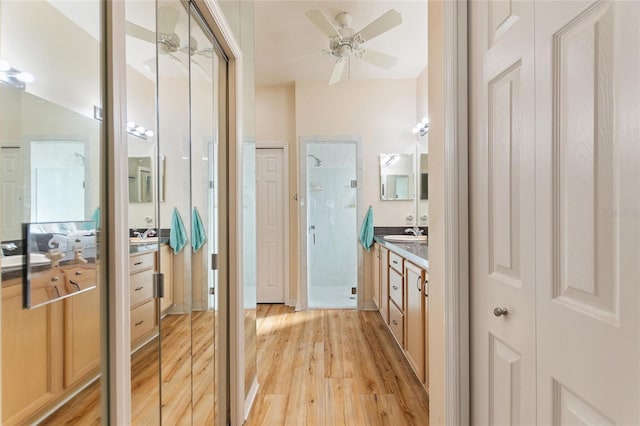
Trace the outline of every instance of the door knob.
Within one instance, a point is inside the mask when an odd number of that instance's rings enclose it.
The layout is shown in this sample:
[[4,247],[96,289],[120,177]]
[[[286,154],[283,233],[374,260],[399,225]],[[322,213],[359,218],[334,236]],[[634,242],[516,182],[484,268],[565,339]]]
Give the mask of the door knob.
[[508,309],[506,308],[496,307],[493,312],[496,317],[504,316],[508,315]]

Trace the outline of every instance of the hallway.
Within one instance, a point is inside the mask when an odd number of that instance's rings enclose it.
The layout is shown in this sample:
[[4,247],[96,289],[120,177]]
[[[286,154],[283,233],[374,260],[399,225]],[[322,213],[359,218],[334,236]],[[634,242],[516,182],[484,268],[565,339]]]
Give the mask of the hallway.
[[378,312],[347,310],[314,310],[295,312],[292,308],[281,305],[258,305],[257,319],[258,373],[260,388],[247,425],[337,425],[428,425],[428,396],[410,368]]

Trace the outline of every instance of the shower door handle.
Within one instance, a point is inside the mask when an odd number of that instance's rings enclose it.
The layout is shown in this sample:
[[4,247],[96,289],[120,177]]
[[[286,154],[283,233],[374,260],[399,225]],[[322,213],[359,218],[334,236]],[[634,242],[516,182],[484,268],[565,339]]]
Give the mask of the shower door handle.
[[317,244],[316,243],[316,229],[315,225],[310,225],[309,228],[309,232],[312,232],[313,241],[313,245]]

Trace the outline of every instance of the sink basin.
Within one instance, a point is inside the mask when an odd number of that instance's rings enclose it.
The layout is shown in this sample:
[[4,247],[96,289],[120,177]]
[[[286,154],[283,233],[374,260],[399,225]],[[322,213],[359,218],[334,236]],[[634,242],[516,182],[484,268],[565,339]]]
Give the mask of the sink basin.
[[[21,267],[25,264],[25,255],[15,255],[13,256],[9,256],[3,257],[1,261],[2,269],[8,269],[12,268]],[[47,264],[51,262],[44,254],[40,253],[30,253],[30,264],[33,266]]]
[[416,236],[412,235],[386,235],[383,237],[385,241],[394,242],[410,243],[417,242],[427,242],[427,236],[423,235]]
[[130,244],[151,244],[158,243],[158,237],[151,237],[143,238],[135,237],[131,237],[130,240]]

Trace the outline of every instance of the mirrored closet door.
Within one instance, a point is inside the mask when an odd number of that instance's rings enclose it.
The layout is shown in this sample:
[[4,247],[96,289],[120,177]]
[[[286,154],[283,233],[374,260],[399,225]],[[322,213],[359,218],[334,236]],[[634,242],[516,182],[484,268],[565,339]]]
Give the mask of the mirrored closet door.
[[[195,5],[177,0],[153,2],[129,2],[139,8],[152,6],[154,10],[127,18],[127,58],[140,63],[138,67],[127,74],[127,93],[139,93],[149,107],[157,96],[157,119],[151,127],[133,117],[134,108],[128,107],[130,132],[129,159],[130,212],[132,369],[132,423],[218,424],[217,416],[222,414],[218,408],[219,333],[217,320],[219,284],[218,255],[227,242],[220,240],[221,229],[226,229],[226,216],[217,214],[221,204],[218,176],[226,171],[225,148],[218,143],[225,140],[227,62]],[[142,90],[142,83],[153,86],[155,91]],[[153,292],[142,297],[146,283]],[[152,26],[146,21],[154,14],[156,19]],[[141,80],[139,75],[146,76],[148,83]],[[153,52],[145,51],[148,46],[153,46]],[[146,275],[138,280],[140,272]]]

